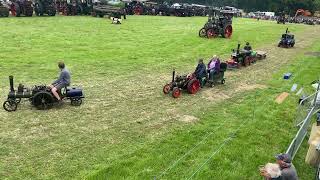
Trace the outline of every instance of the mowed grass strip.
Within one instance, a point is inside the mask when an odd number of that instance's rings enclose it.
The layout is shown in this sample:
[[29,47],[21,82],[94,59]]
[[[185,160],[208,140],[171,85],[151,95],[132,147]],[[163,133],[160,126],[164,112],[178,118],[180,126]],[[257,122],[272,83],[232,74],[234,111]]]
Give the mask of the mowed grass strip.
[[[18,112],[12,113],[1,111],[0,128],[1,150],[0,177],[16,179],[53,179],[84,177],[91,173],[119,163],[130,154],[145,148],[149,151],[149,145],[164,140],[166,134],[188,128],[194,123],[207,126],[202,120],[202,113],[214,110],[219,114],[218,107],[213,107],[216,101],[206,101],[201,95],[191,96],[184,94],[181,99],[175,100],[162,94],[162,87],[170,78],[172,68],[176,68],[180,73],[193,71],[198,58],[202,57],[207,59],[214,54],[228,56],[231,49],[235,48],[238,42],[244,43],[248,41],[255,46],[262,46],[267,43],[275,44],[287,26],[295,33],[309,30],[314,27],[299,25],[278,25],[273,22],[235,19],[234,24],[235,33],[232,39],[219,39],[211,40],[198,38],[198,31],[208,19],[199,17],[191,18],[131,16],[120,26],[112,25],[105,19],[86,17],[58,17],[8,18],[0,20],[0,30],[1,48],[0,59],[1,99],[5,100],[8,89],[8,75],[15,75],[15,84],[22,83],[28,86],[50,83],[58,74],[56,64],[59,59],[63,59],[73,74],[73,85],[83,86],[86,97],[84,105],[80,107],[71,107],[67,104],[61,108],[55,108],[49,111],[37,111],[26,102],[19,107]],[[235,127],[228,123],[225,131],[220,130],[216,136],[220,141]],[[123,176],[150,176],[139,171],[134,173],[129,166],[122,169],[129,169]],[[189,147],[199,140],[191,137],[185,140],[190,142]],[[195,117],[196,122],[188,122],[188,117]],[[225,121],[217,120],[216,125],[224,125]],[[199,139],[208,131],[199,131]],[[163,167],[157,167],[155,174],[167,165],[163,163]],[[212,147],[220,143],[217,141],[212,141]],[[151,152],[159,148],[151,146]],[[182,148],[180,154],[186,151]],[[177,156],[173,153],[171,157]],[[138,164],[143,165],[142,161]]]

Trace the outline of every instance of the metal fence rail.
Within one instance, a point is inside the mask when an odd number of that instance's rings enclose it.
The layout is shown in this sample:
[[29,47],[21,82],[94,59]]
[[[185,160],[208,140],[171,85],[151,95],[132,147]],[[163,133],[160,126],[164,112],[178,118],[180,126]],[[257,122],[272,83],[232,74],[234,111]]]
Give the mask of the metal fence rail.
[[306,135],[308,131],[308,128],[312,118],[311,117],[313,116],[315,108],[315,106],[313,106],[309,112],[307,116],[303,122],[298,132],[293,140],[290,145],[286,152],[286,153],[291,155],[291,156],[293,159],[296,154]]
[[[300,128],[296,135],[293,139],[291,143],[286,152],[286,153],[291,155],[292,159],[294,158],[302,143],[304,139],[307,134],[309,126],[313,116],[317,110],[317,98],[319,93],[320,83],[318,85],[317,91],[313,94],[302,101],[301,101],[299,106],[298,109],[298,114],[296,122],[297,122],[297,126],[300,126]],[[304,113],[306,113],[307,111],[307,115],[303,117],[303,112]],[[300,115],[301,116],[302,114],[303,120],[301,122],[302,118],[298,116]]]
[[304,98],[300,103],[297,109],[295,124],[296,123],[295,125],[300,127],[302,125],[306,118],[313,106],[315,101],[314,101],[318,92],[317,90],[316,92]]

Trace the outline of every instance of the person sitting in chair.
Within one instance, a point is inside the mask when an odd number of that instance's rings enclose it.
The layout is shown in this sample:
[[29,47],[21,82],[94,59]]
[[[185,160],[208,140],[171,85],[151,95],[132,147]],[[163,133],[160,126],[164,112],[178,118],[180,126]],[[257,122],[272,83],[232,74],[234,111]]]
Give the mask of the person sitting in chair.
[[70,85],[71,80],[71,76],[69,71],[65,66],[64,62],[60,62],[59,61],[58,66],[61,72],[59,78],[50,85],[51,91],[58,101],[61,101],[61,97],[59,96],[58,91],[59,91],[63,88]]
[[199,59],[198,64],[194,73],[195,73],[196,78],[200,80],[204,77],[206,77],[206,67],[204,63],[203,64],[203,59]]
[[209,79],[212,80],[215,73],[218,73],[220,70],[220,61],[219,59],[215,54],[212,59],[209,61],[208,66]]
[[250,46],[249,42],[247,42],[245,48],[244,46],[244,50],[249,51],[253,50],[252,49],[251,44]]

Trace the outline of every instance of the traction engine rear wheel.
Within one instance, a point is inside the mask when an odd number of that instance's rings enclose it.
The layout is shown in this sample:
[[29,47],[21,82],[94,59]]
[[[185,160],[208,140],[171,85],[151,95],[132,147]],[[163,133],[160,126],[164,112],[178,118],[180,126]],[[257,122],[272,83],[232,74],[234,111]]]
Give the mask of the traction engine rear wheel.
[[52,106],[54,101],[54,97],[50,93],[46,92],[39,92],[35,94],[32,100],[32,103],[37,109],[42,110],[50,109]]
[[200,88],[200,84],[199,80],[195,79],[193,79],[188,83],[187,87],[188,93],[192,94],[196,94],[199,90]]
[[227,25],[224,29],[224,32],[223,37],[226,38],[231,38],[233,31],[233,29],[231,25]]

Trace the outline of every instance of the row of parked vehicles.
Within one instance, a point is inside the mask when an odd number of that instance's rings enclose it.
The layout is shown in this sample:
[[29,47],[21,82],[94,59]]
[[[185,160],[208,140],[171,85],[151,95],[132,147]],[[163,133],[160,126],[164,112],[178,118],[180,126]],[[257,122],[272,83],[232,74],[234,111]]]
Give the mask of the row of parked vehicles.
[[11,15],[16,17],[25,16],[32,16],[34,12],[35,16],[41,16],[46,15],[51,16],[55,16],[57,12],[58,12],[64,15],[88,15],[92,14],[93,4],[91,0],[32,0],[34,1],[28,0],[9,0],[11,1],[0,0],[0,17],[8,17],[11,11]]
[[53,0],[36,0],[32,1],[28,0],[12,0],[8,1],[0,0],[0,17],[8,17],[11,11],[11,15],[14,16],[18,17],[23,16],[32,16],[34,12],[38,16],[46,15],[53,16],[56,14],[56,10],[55,3]]
[[[195,4],[177,3],[169,3],[167,2],[159,3],[141,0],[73,0],[0,0],[0,16],[8,17],[11,11],[12,16],[32,16],[34,11],[37,16],[45,15],[54,16],[58,12],[64,15],[91,15],[89,14],[97,15],[106,14],[115,12],[128,15],[152,15],[175,16],[183,17],[198,16],[207,16],[210,11],[210,7],[202,5]],[[108,13],[99,13],[98,11],[102,9]]]
[[182,17],[187,16],[205,16],[208,14],[210,7],[202,5],[195,4],[179,3],[170,3],[166,2],[160,3],[152,2],[146,1],[148,2],[136,1],[130,1],[130,2],[126,4],[126,9],[128,14],[131,15],[155,15],[174,16],[178,16]]

